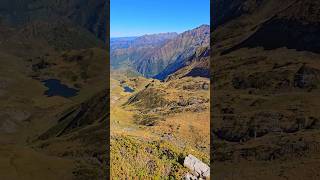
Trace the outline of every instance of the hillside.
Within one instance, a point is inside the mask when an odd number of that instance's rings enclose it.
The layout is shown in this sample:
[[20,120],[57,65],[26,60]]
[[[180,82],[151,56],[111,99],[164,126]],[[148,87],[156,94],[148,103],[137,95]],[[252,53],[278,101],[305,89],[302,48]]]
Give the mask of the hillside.
[[[180,79],[163,82],[138,76],[127,76],[113,72],[111,75],[111,111],[110,115],[111,125],[111,175],[114,179],[121,178],[143,178],[141,179],[167,178],[182,179],[190,170],[183,166],[183,160],[188,154],[192,154],[204,162],[208,164],[210,159],[209,140],[209,79],[200,77],[187,77]],[[135,91],[132,92],[126,92],[124,87],[129,87]]]
[[222,1],[216,0],[212,7],[223,13],[213,13],[211,18],[216,19],[214,30],[211,34],[211,39],[213,43],[211,60],[213,72],[213,82],[212,91],[215,92],[213,97],[212,124],[214,134],[212,147],[213,171],[215,179],[232,179],[236,176],[240,179],[315,179],[318,175],[314,170],[319,169],[317,159],[319,155],[317,148],[319,144],[318,139],[319,130],[318,125],[319,114],[317,110],[319,106],[319,64],[317,60],[319,56],[318,51],[319,39],[318,35],[319,27],[318,11],[320,7],[318,2],[306,0],[286,1],[263,0],[259,1]]
[[27,24],[33,21],[37,21],[54,22],[60,20],[66,21],[70,21],[76,25],[80,26],[94,34],[98,38],[105,41],[106,39],[106,28],[107,28],[105,19],[106,15],[106,11],[108,7],[107,1],[101,0],[90,2],[79,0],[73,0],[65,2],[64,1],[48,0],[36,0],[38,1],[30,0],[5,0],[0,2],[1,9],[0,14],[3,18],[1,18],[3,22],[9,23],[10,25],[17,26]]
[[84,1],[68,1],[68,5],[61,1],[48,1],[15,0],[11,1],[1,1],[0,17],[1,21],[0,50],[0,118],[0,141],[2,145],[0,153],[0,160],[3,164],[0,173],[0,179],[102,179],[106,177],[106,152],[103,145],[107,143],[107,134],[106,123],[108,103],[107,90],[105,79],[109,74],[106,62],[108,55],[105,49],[106,28],[101,28],[106,21],[105,12],[110,6],[104,1],[98,1],[89,4]]
[[200,77],[209,78],[210,76],[210,49],[207,45],[207,47],[200,47],[195,50],[194,54],[179,61],[173,63],[167,66],[162,72],[155,76],[156,79],[164,80],[168,80],[190,76],[191,77]]

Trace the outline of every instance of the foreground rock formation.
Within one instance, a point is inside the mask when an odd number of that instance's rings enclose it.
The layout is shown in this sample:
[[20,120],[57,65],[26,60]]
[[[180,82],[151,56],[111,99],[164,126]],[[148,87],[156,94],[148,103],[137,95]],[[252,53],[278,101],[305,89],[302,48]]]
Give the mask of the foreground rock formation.
[[[210,167],[192,155],[190,154],[185,158],[184,162],[184,166],[188,168],[194,173],[194,177],[198,178],[199,179],[204,178],[209,179],[210,175]],[[190,174],[188,176],[188,173],[186,178],[193,178]]]

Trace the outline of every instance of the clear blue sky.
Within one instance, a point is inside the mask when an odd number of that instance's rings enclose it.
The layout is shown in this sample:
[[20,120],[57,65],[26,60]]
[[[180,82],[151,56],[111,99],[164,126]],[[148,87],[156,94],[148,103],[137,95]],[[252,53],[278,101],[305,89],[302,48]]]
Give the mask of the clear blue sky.
[[111,15],[110,20],[111,37],[117,37],[140,36],[140,35],[166,32],[183,32],[183,31],[195,28],[203,24],[210,24],[210,0],[111,0],[110,11]]

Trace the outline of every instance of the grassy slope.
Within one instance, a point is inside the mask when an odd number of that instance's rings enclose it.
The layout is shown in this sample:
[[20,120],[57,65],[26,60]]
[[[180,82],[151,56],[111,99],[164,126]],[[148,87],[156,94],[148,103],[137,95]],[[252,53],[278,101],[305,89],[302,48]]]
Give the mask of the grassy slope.
[[[38,137],[51,128],[57,125],[58,115],[75,106],[89,99],[96,94],[106,88],[106,79],[108,71],[106,67],[107,55],[103,49],[99,48],[91,48],[68,51],[58,51],[53,48],[43,39],[39,36],[28,39],[23,37],[23,33],[14,33],[15,29],[10,29],[13,33],[1,38],[7,38],[7,43],[0,46],[0,70],[0,115],[1,119],[0,124],[1,133],[0,141],[2,145],[0,155],[0,160],[3,165],[0,171],[1,179],[17,178],[32,179],[56,178],[67,179],[90,177],[93,179],[98,179],[105,175],[100,173],[104,170],[94,163],[90,162],[94,153],[80,154],[83,152],[93,152],[100,151],[94,149],[97,142],[104,143],[98,137],[106,137],[105,125],[100,125],[97,129],[96,125],[89,127],[87,131],[97,133],[77,133],[44,142],[45,146],[38,142]],[[47,88],[37,79],[57,78],[69,86],[74,88],[76,84],[81,85],[79,95],[69,99],[61,97],[47,97],[43,94]],[[42,61],[52,65],[34,72],[32,66]],[[69,62],[63,57],[72,58],[76,57],[76,61]],[[75,80],[65,72],[72,72],[74,76],[79,77]],[[89,144],[82,139],[86,137],[91,139]],[[73,155],[67,154],[73,150]],[[34,51],[37,47],[41,51]],[[44,30],[50,32],[50,28]],[[85,73],[85,78],[81,75]],[[102,148],[101,143],[98,147]]]
[[[209,109],[196,113],[187,111],[176,113],[171,113],[168,115],[159,115],[168,111],[160,107],[158,114],[150,112],[145,113],[144,111],[154,104],[153,99],[156,96],[149,96],[143,93],[138,104],[127,104],[129,98],[138,93],[144,92],[145,86],[151,83],[155,89],[155,93],[163,91],[166,93],[163,98],[167,101],[175,101],[180,94],[185,94],[185,98],[193,96],[196,94],[208,98],[210,92],[206,91],[196,91],[192,92],[179,89],[175,87],[190,84],[194,81],[192,78],[168,83],[163,83],[139,77],[127,77],[114,73],[111,77],[111,160],[111,176],[115,179],[122,179],[126,177],[148,179],[173,178],[180,179],[188,170],[182,166],[185,155],[193,154],[207,163],[209,162]],[[136,120],[138,115],[145,114],[137,118],[159,117],[161,119],[156,119],[156,124],[152,126],[139,125]],[[136,90],[133,94],[124,92],[118,80],[125,80],[128,85]],[[204,146],[204,149],[199,148]],[[204,79],[200,78],[200,81]]]

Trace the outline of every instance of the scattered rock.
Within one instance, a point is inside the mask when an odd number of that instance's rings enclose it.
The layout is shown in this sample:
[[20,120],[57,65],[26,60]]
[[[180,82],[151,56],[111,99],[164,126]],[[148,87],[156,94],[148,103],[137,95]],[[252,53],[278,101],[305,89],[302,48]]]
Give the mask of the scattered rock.
[[38,71],[42,69],[44,69],[50,67],[50,64],[44,60],[42,59],[40,62],[32,65],[32,70],[34,71]]
[[209,83],[203,83],[202,85],[202,89],[207,90],[209,90]]
[[198,180],[198,178],[197,177],[193,175],[188,173],[188,174],[185,175],[184,179],[187,180]]
[[149,169],[149,173],[152,174],[154,174],[155,170],[156,172],[157,166],[157,165],[155,161],[153,160],[149,160],[147,163],[147,168]]
[[317,69],[303,65],[297,72],[295,75],[294,80],[294,86],[296,87],[303,88],[307,88],[316,86],[320,81],[320,70],[318,69]]
[[173,153],[170,149],[166,148],[163,148],[165,149],[162,149],[162,159],[164,157],[168,159],[174,159],[175,157],[174,151]]
[[8,88],[9,84],[9,81],[6,79],[0,78],[0,89],[4,89]]

